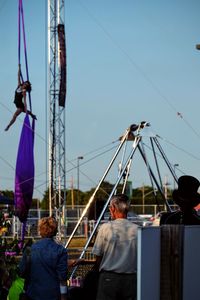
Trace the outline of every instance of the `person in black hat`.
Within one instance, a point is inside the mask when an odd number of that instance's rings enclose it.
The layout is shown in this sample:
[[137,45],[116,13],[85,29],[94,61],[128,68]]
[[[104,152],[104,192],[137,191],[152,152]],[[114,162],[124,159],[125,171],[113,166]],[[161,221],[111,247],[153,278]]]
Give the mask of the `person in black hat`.
[[200,195],[197,191],[200,185],[200,183],[195,177],[187,175],[183,175],[185,176],[181,176],[178,180],[178,189],[174,190],[172,194],[173,199],[175,203],[180,207],[177,211],[173,212],[164,213],[161,217],[160,221],[160,225],[167,224],[172,224],[195,225],[200,225],[200,215],[199,217],[194,207],[197,206],[200,202]]

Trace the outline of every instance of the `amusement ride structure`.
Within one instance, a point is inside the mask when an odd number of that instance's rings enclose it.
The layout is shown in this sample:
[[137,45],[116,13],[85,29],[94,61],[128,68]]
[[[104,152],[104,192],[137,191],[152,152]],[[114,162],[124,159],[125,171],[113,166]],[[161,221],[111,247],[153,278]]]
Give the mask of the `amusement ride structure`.
[[[69,247],[70,243],[82,221],[87,214],[92,203],[95,202],[95,196],[99,189],[100,189],[103,182],[113,166],[119,155],[121,155],[120,166],[118,174],[117,174],[115,183],[111,192],[107,197],[104,206],[94,227],[88,238],[79,258],[85,258],[86,251],[91,245],[92,240],[95,236],[98,227],[107,209],[111,199],[119,190],[119,184],[121,183],[120,191],[124,194],[130,173],[131,167],[133,167],[136,150],[139,152],[147,170],[154,193],[155,199],[157,199],[157,191],[161,196],[164,204],[166,205],[167,211],[171,212],[172,210],[164,191],[164,186],[161,178],[160,169],[160,165],[162,161],[166,165],[176,182],[178,181],[173,166],[169,161],[163,150],[159,141],[159,136],[154,134],[144,136],[146,135],[142,131],[150,127],[149,123],[145,121],[140,122],[142,123],[130,125],[119,139],[119,144],[110,162],[97,186],[90,198],[84,210],[73,231],[67,241],[65,247]],[[153,160],[149,158],[149,152],[147,155],[147,144],[144,142],[146,137],[150,145],[149,149]],[[72,271],[71,278],[77,272],[78,266]]]

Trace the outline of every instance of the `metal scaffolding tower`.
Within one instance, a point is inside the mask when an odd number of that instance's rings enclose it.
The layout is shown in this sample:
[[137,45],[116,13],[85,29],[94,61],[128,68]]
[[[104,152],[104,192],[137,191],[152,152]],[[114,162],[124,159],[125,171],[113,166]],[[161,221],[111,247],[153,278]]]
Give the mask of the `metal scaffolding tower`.
[[[61,44],[59,37],[59,31],[60,25],[64,29],[64,15],[65,13],[64,0],[48,0],[48,72],[48,82],[47,86],[48,96],[47,105],[48,109],[47,126],[47,131],[49,135],[48,163],[49,185],[49,214],[52,215],[52,211],[55,207],[60,210],[64,203],[65,205],[66,196],[65,192],[66,188],[66,175],[65,168],[66,164],[65,151],[65,105],[60,104],[61,79],[63,82],[63,71],[62,67],[63,63],[61,55]],[[66,88],[66,75],[64,79]],[[65,40],[61,43],[65,44]]]

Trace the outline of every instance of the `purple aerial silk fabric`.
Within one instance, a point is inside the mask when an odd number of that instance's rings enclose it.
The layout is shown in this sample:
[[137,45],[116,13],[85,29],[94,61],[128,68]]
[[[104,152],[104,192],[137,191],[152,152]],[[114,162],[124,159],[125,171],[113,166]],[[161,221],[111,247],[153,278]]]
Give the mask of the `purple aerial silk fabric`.
[[66,93],[66,82],[67,82],[66,78],[67,74],[66,67],[66,54],[65,35],[65,29],[63,24],[58,24],[58,38],[60,50],[59,52],[60,52],[60,78],[59,97],[59,106],[64,107],[65,107]]
[[25,222],[28,216],[28,212],[31,206],[33,193],[34,183],[34,138],[35,120],[32,120],[32,125],[31,127],[28,114],[26,114],[23,125],[19,144],[18,151],[16,166],[15,183],[15,212],[21,222]]

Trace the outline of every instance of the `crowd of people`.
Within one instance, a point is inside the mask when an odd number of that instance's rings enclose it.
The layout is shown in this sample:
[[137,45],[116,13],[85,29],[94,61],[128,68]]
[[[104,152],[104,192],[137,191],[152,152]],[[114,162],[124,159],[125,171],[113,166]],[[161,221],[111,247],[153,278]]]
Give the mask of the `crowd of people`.
[[[57,232],[58,224],[54,217],[44,217],[39,222],[39,230],[41,239],[31,245],[24,247],[22,257],[16,269],[12,268],[11,260],[7,262],[1,256],[0,263],[0,300],[22,300],[26,299],[35,300],[73,300],[86,299],[85,295],[84,285],[75,289],[67,287],[67,283],[69,267],[80,265],[80,261],[72,261],[68,259],[67,250],[63,245],[57,243],[54,238]],[[111,217],[111,221],[101,225],[98,231],[92,251],[96,258],[93,270],[92,281],[88,279],[87,286],[89,281],[89,288],[95,292],[87,294],[87,300],[135,300],[137,292],[137,240],[138,226],[127,219],[127,215],[130,207],[130,199],[124,194],[116,194],[111,198],[109,208]],[[194,207],[200,203],[200,196],[197,191],[200,185],[200,182],[195,178],[191,176],[181,176],[178,181],[178,187],[173,193],[173,200],[179,207],[178,211],[166,213],[161,219],[161,224],[169,224],[200,225],[200,218],[195,211]]]
[[[22,258],[15,273],[15,277],[8,283],[5,274],[1,276],[1,300],[16,300],[21,299],[26,292],[26,299],[39,300],[43,299],[54,300],[64,300],[68,299],[73,300],[78,299],[78,293],[75,294],[72,289],[68,291],[67,285],[67,280],[68,268],[79,263],[79,262],[69,260],[67,254],[67,249],[62,245],[55,242],[54,238],[57,232],[57,220],[53,217],[46,217],[39,220],[39,230],[41,239],[30,246],[24,248]],[[137,225],[127,220],[127,215],[130,205],[130,201],[126,195],[120,194],[113,197],[110,203],[110,211],[113,221],[103,225],[99,231],[93,248],[93,252],[96,256],[95,269],[101,275],[98,276],[100,288],[98,288],[97,299],[108,299],[108,290],[102,289],[104,282],[108,280],[112,286],[113,295],[110,295],[111,299],[135,299],[136,289],[136,260],[137,230]],[[80,287],[79,299],[82,299],[83,294]],[[123,285],[119,284],[123,281]]]
[[11,227],[12,225],[10,220],[11,214],[11,212],[9,211],[0,211],[0,236],[4,235],[6,236],[10,234],[11,232]]

